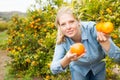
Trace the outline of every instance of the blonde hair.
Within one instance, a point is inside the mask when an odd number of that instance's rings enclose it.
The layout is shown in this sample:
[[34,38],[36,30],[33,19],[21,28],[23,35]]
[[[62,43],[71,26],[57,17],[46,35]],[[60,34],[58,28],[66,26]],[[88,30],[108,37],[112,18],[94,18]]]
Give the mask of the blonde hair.
[[63,14],[67,14],[65,13],[73,15],[73,16],[78,22],[78,18],[75,16],[72,8],[67,6],[68,7],[63,7],[59,9],[56,16],[55,25],[58,29],[57,38],[56,44],[57,43],[58,44],[62,44],[60,43],[65,42],[65,35],[60,31],[59,26],[60,26],[59,21],[59,17]]

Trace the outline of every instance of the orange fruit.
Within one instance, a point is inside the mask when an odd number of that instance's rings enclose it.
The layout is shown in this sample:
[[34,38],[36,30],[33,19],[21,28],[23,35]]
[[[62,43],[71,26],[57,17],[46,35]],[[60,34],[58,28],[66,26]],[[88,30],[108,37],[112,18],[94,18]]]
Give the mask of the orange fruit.
[[102,32],[108,34],[112,32],[114,28],[113,23],[111,22],[99,22],[101,23],[97,23],[96,26],[96,30],[100,32]]
[[107,34],[111,33],[113,31],[114,27],[112,23],[110,22],[105,22],[102,28],[102,32],[106,33]]
[[99,22],[101,23],[97,23],[96,26],[97,31],[101,32],[101,29],[103,25],[103,22]]
[[83,44],[81,43],[77,43],[73,44],[70,48],[70,52],[73,53],[77,54],[77,56],[79,56],[85,52],[85,48]]

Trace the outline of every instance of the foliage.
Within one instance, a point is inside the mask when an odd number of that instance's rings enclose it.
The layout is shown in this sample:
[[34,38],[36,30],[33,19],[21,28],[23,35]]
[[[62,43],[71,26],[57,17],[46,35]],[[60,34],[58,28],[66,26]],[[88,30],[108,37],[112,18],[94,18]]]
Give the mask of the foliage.
[[7,40],[8,34],[7,36],[7,31],[2,31],[4,32],[0,32],[0,49],[6,49],[7,45]]
[[[54,9],[49,6],[46,8],[50,10],[46,11],[48,10],[44,11],[40,9],[38,10],[28,12],[28,16],[26,18],[22,18],[18,16],[13,16],[12,19],[13,23],[13,27],[8,31],[9,36],[8,43],[8,50],[10,51],[9,55],[12,59],[12,61],[10,65],[12,66],[13,72],[17,77],[21,76],[25,74],[32,76],[37,76],[50,74],[50,72],[49,68],[53,53],[53,50],[55,42],[56,33],[54,23],[53,24],[55,15],[52,14],[55,14],[55,9]],[[49,16],[50,15],[52,16]]]
[[78,18],[80,18],[82,20],[89,20],[97,22],[110,21],[113,23],[115,28],[113,33],[111,35],[114,40],[114,41],[117,45],[118,46],[120,47],[120,39],[119,41],[120,37],[118,34],[120,34],[120,17],[119,19],[120,15],[120,0],[81,0],[81,2],[80,2],[76,0],[75,0],[72,2],[74,9],[75,7],[75,12],[77,16],[78,14]]
[[[14,75],[17,78],[22,78],[25,76],[42,78],[46,80],[50,79],[55,80],[57,79],[57,77],[69,73],[64,73],[60,75],[51,75],[50,68],[50,66],[52,59],[54,47],[55,46],[56,30],[54,23],[55,16],[57,8],[55,8],[51,5],[56,5],[56,7],[58,3],[54,3],[56,4],[50,4],[46,6],[43,6],[42,9],[28,10],[27,16],[25,17],[20,17],[17,15],[13,16],[11,19],[12,26],[8,31],[9,36],[8,41],[8,46],[7,50],[9,51],[9,55],[11,58],[12,59],[10,64],[8,65],[10,66],[9,73]],[[64,77],[59,77],[58,79],[60,79]],[[39,4],[42,4],[40,1]]]
[[[120,32],[120,17],[119,19],[120,15],[120,0],[80,0],[82,1],[73,0],[72,2],[72,6],[75,10],[75,14],[77,15],[79,19],[86,21],[91,20],[91,21],[95,21],[96,23],[100,22],[104,22],[111,21],[114,25],[114,30],[111,34],[111,36],[113,40],[118,47],[120,47],[120,34],[119,36]],[[117,64],[113,62],[113,60],[108,57],[106,57],[105,60],[107,64],[106,68],[108,69],[106,69],[107,73],[107,80],[109,79],[113,79],[117,80],[117,77],[119,76],[115,76],[115,72],[114,74],[112,70],[116,67],[114,66],[117,65]]]
[[[68,71],[65,73],[58,75],[52,75],[49,68],[52,60],[53,52],[55,43],[56,33],[56,29],[54,24],[55,16],[56,12],[59,7],[63,5],[67,5],[68,4],[62,1],[64,0],[48,0],[46,1],[46,5],[43,5],[42,0],[36,0],[36,1],[40,7],[39,9],[30,10],[29,9],[26,17],[20,17],[16,15],[12,17],[10,22],[11,24],[11,28],[9,28],[8,33],[9,34],[8,41],[8,46],[7,50],[9,51],[9,55],[11,58],[12,59],[10,64],[8,65],[10,66],[9,73],[15,75],[13,76],[17,78],[21,78],[25,77],[25,79],[31,79],[28,77],[39,77],[44,79],[45,80],[50,80],[48,79],[55,80],[59,80],[66,79],[64,80],[70,79],[70,72]],[[81,0],[81,2],[77,0],[72,0],[74,1],[70,4],[75,8],[75,12],[77,16],[83,20],[92,20],[97,22],[102,21],[111,21],[113,22],[115,27],[114,31],[111,35],[115,43],[119,46],[120,46],[119,41],[120,37],[118,34],[120,33],[119,29],[120,25],[119,16],[120,16],[119,0]],[[107,66],[110,70],[113,69],[113,65],[114,65],[109,58],[107,58],[104,60],[108,63]],[[107,77],[108,79],[112,74],[108,74]]]
[[5,21],[0,21],[0,32],[1,32],[5,30],[7,30],[8,26],[9,26],[7,22]]

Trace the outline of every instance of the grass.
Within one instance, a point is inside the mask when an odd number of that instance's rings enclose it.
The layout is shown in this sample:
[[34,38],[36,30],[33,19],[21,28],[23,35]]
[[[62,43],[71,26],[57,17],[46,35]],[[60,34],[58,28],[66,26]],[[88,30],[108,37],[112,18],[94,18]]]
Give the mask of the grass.
[[6,47],[7,42],[8,38],[7,30],[0,32],[0,49],[5,49]]

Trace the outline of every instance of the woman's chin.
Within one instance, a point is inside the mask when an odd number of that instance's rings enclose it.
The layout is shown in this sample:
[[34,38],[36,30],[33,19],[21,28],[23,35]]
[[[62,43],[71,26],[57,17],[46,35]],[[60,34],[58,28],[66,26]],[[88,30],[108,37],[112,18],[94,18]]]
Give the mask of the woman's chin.
[[72,34],[70,35],[66,35],[70,38],[74,37],[74,35]]

